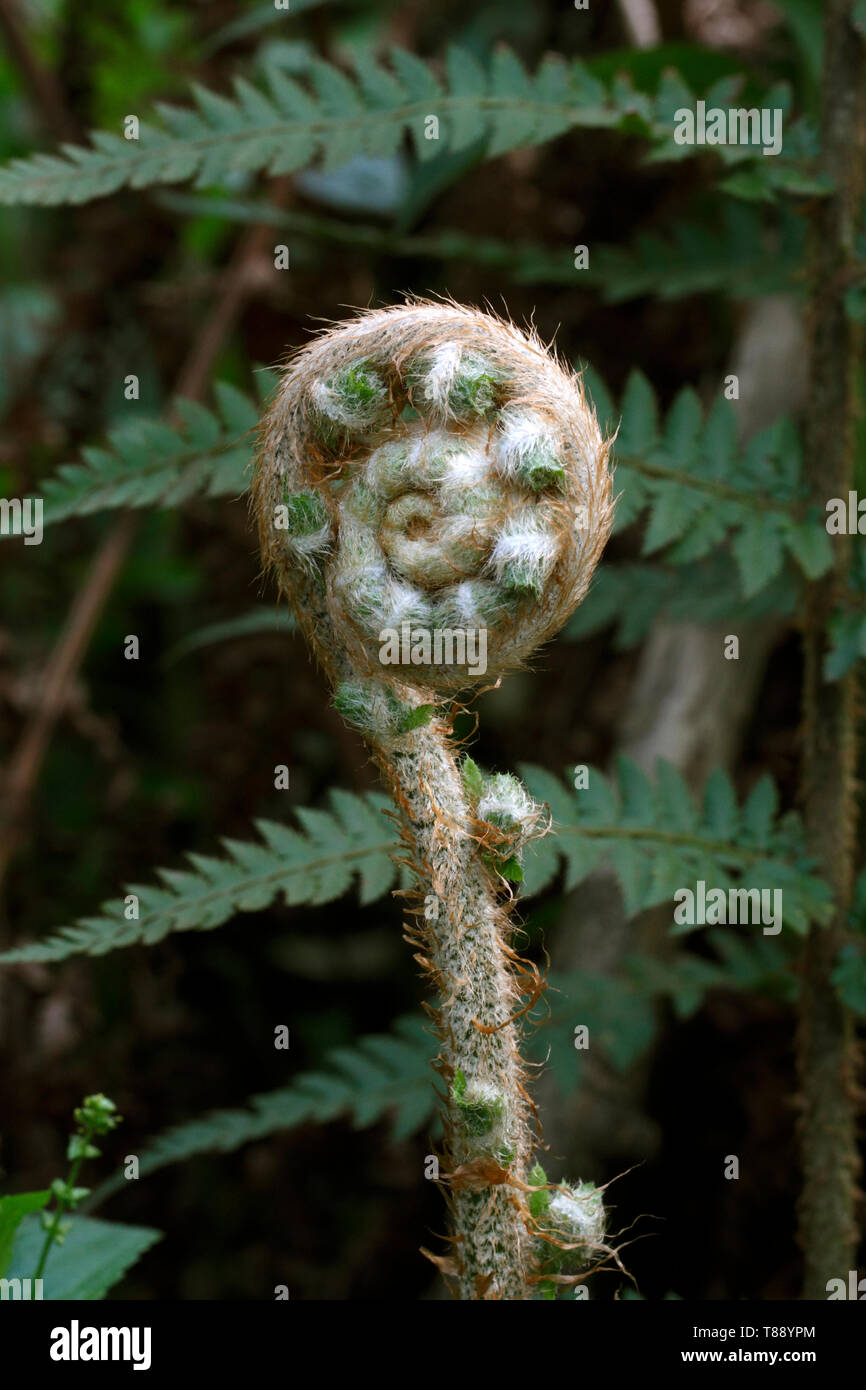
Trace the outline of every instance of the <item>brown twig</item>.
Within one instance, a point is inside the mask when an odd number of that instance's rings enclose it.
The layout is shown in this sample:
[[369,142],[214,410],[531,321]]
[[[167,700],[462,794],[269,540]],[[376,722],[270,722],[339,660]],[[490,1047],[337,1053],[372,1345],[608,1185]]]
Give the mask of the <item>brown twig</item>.
[[[2,811],[3,834],[0,843],[0,885],[22,839],[24,822],[54,729],[66,705],[66,693],[84,659],[92,632],[126,557],[136,531],[137,517],[125,511],[112,527],[93,560],[83,584],[73,602],[66,621],[45,666],[35,707],[8,765]],[[198,400],[206,391],[214,361],[237,320],[253,282],[250,271],[264,252],[272,228],[258,223],[244,231],[225,273],[221,294],[196,339],[179,374],[175,395]],[[271,201],[280,207],[287,197],[289,183],[284,179],[274,183]]]
[[[801,1112],[799,1122],[803,1175],[799,1233],[805,1259],[804,1297],[826,1300],[830,1279],[845,1278],[854,1266],[858,1237],[856,1214],[859,1165],[856,1134],[858,1054],[853,1019],[834,986],[833,974],[847,931],[854,864],[857,668],[835,682],[825,680],[822,669],[829,621],[846,581],[851,557],[851,540],[836,536],[831,572],[809,586],[805,633],[803,793],[808,844],[833,892],[835,913],[828,927],[812,927],[804,954],[798,1049]],[[859,330],[846,313],[842,267],[851,266],[864,187],[864,149],[866,145],[866,64],[862,39],[852,24],[852,0],[833,0],[825,7],[825,48],[822,90],[822,163],[833,182],[833,192],[815,211],[811,313],[811,382],[807,421],[807,468],[813,496],[822,514],[830,497],[846,497],[853,483],[853,432],[856,408],[853,375]]]
[[15,0],[0,0],[0,33],[12,60],[19,70],[45,126],[58,141],[81,143],[82,134],[76,121],[67,108],[62,90],[53,73],[42,65],[30,48],[16,12]]

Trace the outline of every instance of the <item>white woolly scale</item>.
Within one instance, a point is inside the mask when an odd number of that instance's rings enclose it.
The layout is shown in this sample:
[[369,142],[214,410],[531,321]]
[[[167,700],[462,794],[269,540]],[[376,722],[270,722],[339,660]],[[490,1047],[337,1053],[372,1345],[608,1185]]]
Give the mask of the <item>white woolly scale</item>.
[[331,550],[332,542],[331,524],[326,524],[318,530],[312,533],[289,536],[287,541],[302,563],[310,563],[318,561]]
[[463,354],[461,346],[454,343],[445,343],[434,350],[424,381],[423,396],[426,403],[435,409],[447,414],[449,397],[453,389],[460,367]]
[[534,511],[525,508],[505,521],[497,537],[490,564],[499,582],[509,583],[513,576],[521,580],[519,587],[535,588],[543,584],[548,577],[557,559],[560,543],[558,537]]
[[599,1243],[604,1235],[605,1215],[601,1192],[587,1184],[584,1188],[560,1190],[550,1200],[548,1214],[557,1228],[562,1232],[590,1245]]
[[558,444],[554,432],[541,416],[533,412],[508,408],[502,412],[496,443],[496,458],[498,470],[506,477],[514,477],[527,457],[540,449],[555,455]]

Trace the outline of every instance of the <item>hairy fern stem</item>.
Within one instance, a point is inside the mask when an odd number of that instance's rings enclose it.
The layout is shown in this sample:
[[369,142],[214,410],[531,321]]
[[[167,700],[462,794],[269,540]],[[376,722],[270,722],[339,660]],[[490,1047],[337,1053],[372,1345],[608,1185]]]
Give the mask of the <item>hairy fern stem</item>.
[[458,764],[447,719],[460,692],[514,670],[560,628],[584,594],[611,526],[609,451],[579,379],[567,372],[537,338],[504,321],[455,304],[413,301],[335,326],[293,357],[263,422],[253,492],[263,551],[334,689],[334,706],[366,739],[400,810],[408,854],[417,882],[408,936],[439,997],[432,1012],[441,1047],[437,1067],[446,1087],[445,1150],[439,1175],[451,1212],[451,1254],[431,1257],[462,1299],[555,1297],[555,1280],[573,1281],[602,1243],[605,1213],[595,1188],[560,1188],[551,1200],[544,1170],[531,1166],[535,1141],[515,1022],[525,992],[536,998],[541,982],[511,949],[507,908],[525,844],[538,832],[544,815],[515,777],[483,774],[469,758]]

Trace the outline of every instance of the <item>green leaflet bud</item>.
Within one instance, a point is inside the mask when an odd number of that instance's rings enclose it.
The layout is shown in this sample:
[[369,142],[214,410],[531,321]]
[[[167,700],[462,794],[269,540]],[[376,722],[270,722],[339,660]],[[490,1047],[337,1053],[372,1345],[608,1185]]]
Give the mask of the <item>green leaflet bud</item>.
[[311,535],[329,523],[329,516],[324,503],[318,493],[311,491],[292,493],[285,493],[284,498],[287,514],[287,532],[294,537],[303,537]]
[[550,1193],[547,1187],[547,1175],[541,1164],[535,1163],[528,1176],[528,1183],[538,1190],[531,1193],[528,1200],[528,1206],[531,1215],[536,1218],[540,1217],[547,1211],[550,1201]]
[[413,406],[421,411],[428,410],[456,419],[488,418],[495,412],[502,382],[496,370],[479,354],[464,350],[458,343],[444,343],[407,369],[407,374]]
[[504,592],[494,583],[481,579],[464,580],[449,589],[436,604],[436,623],[441,628],[495,628],[502,619],[509,603],[513,603],[512,596]]
[[417,444],[409,445],[406,441],[390,440],[371,453],[368,465],[368,475],[370,487],[384,499],[389,500],[405,488],[410,477],[415,478],[414,470],[410,473],[410,463],[417,451]]
[[[574,1187],[565,1186],[546,1188],[546,1173],[537,1163],[529,1174],[529,1183],[537,1189],[528,1196],[528,1207],[536,1232],[534,1244],[538,1272],[542,1275],[576,1275],[590,1266],[605,1236],[605,1214],[601,1192],[591,1183],[579,1183]],[[538,1298],[555,1302],[557,1298],[557,1285],[553,1278],[542,1278],[537,1282]]]
[[345,431],[364,432],[379,429],[388,418],[388,392],[383,380],[367,361],[362,360],[343,368],[327,381],[314,383],[311,390],[316,412],[328,423]]
[[396,738],[426,724],[435,712],[435,706],[428,704],[412,705],[400,700],[390,688],[371,680],[344,682],[337,686],[332,704],[346,721],[365,733],[378,738]]
[[465,792],[471,804],[475,805],[483,792],[484,786],[484,777],[480,769],[473,759],[467,755],[461,765],[461,775]]
[[468,1081],[463,1071],[457,1068],[451,1090],[451,1100],[456,1108],[461,1125],[469,1136],[480,1138],[490,1135],[495,1128],[501,1125],[505,1112],[505,1102],[501,1091],[491,1084],[474,1080]]
[[501,833],[498,837],[487,837],[488,862],[499,875],[508,881],[518,883],[524,880],[521,858],[524,847],[536,831],[542,815],[542,807],[535,803],[517,777],[507,774],[496,774],[485,781],[475,810],[479,820],[485,821]]
[[510,831],[518,827],[525,828],[535,827],[539,816],[539,808],[517,777],[509,773],[495,774],[487,780],[477,806],[478,816],[505,831]]
[[495,574],[505,587],[517,591],[541,595],[558,556],[559,548],[558,538],[545,523],[546,519],[527,509],[509,517],[501,528],[492,553],[491,562]]
[[584,1244],[589,1247],[600,1242],[604,1236],[605,1216],[602,1193],[591,1183],[579,1183],[573,1187],[564,1186],[552,1193],[544,1224],[548,1225],[567,1241]]
[[374,529],[380,524],[385,505],[384,500],[362,475],[353,481],[346,489],[342,505],[343,513],[362,523],[369,528]]
[[284,492],[282,505],[276,509],[275,528],[286,536],[286,544],[293,555],[310,571],[330,547],[332,536],[331,520],[326,506],[320,495],[314,489],[298,492]]
[[500,430],[496,448],[498,469],[505,478],[513,478],[536,493],[548,488],[561,488],[565,483],[565,471],[558,454],[556,438],[552,430],[539,415],[533,412],[512,409],[503,411],[499,422]]

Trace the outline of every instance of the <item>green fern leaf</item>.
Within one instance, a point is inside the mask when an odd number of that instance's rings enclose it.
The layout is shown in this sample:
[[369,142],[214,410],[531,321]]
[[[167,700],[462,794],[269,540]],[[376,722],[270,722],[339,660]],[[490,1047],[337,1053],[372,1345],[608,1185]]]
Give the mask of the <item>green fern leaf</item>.
[[[421,161],[485,140],[488,156],[548,140],[572,127],[619,127],[649,139],[654,158],[681,159],[696,150],[674,144],[670,110],[675,78],[666,79],[655,100],[619,76],[607,87],[579,64],[547,59],[533,77],[510,49],[499,48],[481,81],[470,58],[452,53],[446,66],[450,87],[443,87],[428,65],[406,50],[392,49],[389,74],[369,59],[350,77],[322,59],[311,59],[309,89],[292,80],[273,63],[266,68],[267,91],[236,83],[232,99],[194,86],[195,110],[158,105],[160,125],[141,123],[137,140],[127,140],[110,132],[93,132],[89,147],[61,146],[61,153],[14,160],[0,171],[0,202],[52,205],[85,202],[125,187],[140,188],[189,180],[204,188],[241,171],[267,170],[273,176],[303,168],[318,157],[331,169],[359,154],[395,150],[403,133],[409,132]],[[786,156],[762,161],[750,147],[717,147],[720,166],[740,163],[752,196],[773,197],[780,191],[823,191],[808,169],[816,148],[814,134],[799,123],[786,129]],[[427,117],[440,120],[439,139],[428,139]],[[694,96],[681,81],[676,88],[684,105],[692,105]]]
[[[829,887],[811,871],[800,820],[791,812],[778,816],[778,794],[772,780],[766,777],[753,789],[740,815],[729,780],[718,770],[708,787],[703,808],[698,807],[683,779],[674,767],[660,759],[652,784],[631,760],[622,757],[613,779],[591,768],[588,787],[571,792],[546,770],[527,764],[520,772],[533,797],[551,806],[556,847],[566,861],[566,884],[571,888],[604,860],[609,860],[621,886],[628,916],[672,900],[675,893],[702,878],[710,887],[780,888],[783,895],[784,925],[803,934],[811,921],[826,922],[833,908]],[[550,882],[549,859],[542,859],[540,874],[536,869],[536,842],[527,846],[525,868],[525,892],[532,894]]]
[[176,506],[197,491],[209,497],[236,496],[246,491],[246,473],[252,450],[249,434],[259,415],[252,400],[227,384],[218,383],[215,389],[219,412],[213,412],[192,401],[180,400],[175,404],[180,423],[176,428],[155,417],[123,423],[108,432],[107,447],[84,447],[81,463],[64,465],[36,491],[44,500],[43,524],[118,508],[165,507]]
[[570,620],[562,636],[567,640],[578,640],[616,624],[614,647],[624,651],[645,639],[655,621],[715,623],[723,621],[731,627],[769,616],[788,619],[795,611],[797,595],[785,576],[777,577],[750,599],[744,599],[734,566],[721,547],[707,558],[689,566],[689,584],[683,585],[682,570],[668,565],[627,562],[600,564],[588,596]]
[[646,513],[643,555],[666,551],[666,559],[675,564],[691,564],[729,540],[743,598],[749,600],[767,588],[781,575],[786,551],[809,579],[827,572],[833,557],[823,520],[806,502],[801,447],[794,425],[782,418],[752,440],[745,449],[738,449],[733,403],[719,396],[704,421],[694,392],[686,387],[673,402],[660,437],[655,394],[644,376],[636,371],[630,375],[621,405],[622,420],[615,448],[616,478],[622,493],[614,524],[619,531]]
[[[296,813],[303,829],[299,831],[271,821],[257,821],[261,842],[224,841],[228,854],[222,858],[190,854],[191,870],[158,869],[159,885],[129,885],[121,899],[104,904],[98,917],[86,918],[46,940],[5,952],[0,962],[57,961],[78,953],[97,955],[135,943],[153,944],[174,931],[209,930],[220,926],[237,913],[265,910],[281,895],[288,905],[328,903],[344,894],[358,875],[360,901],[365,904],[385,894],[397,880],[397,869],[389,856],[396,848],[393,829],[381,812],[391,808],[386,797],[372,792],[360,797],[344,791],[332,794],[332,811],[317,811],[301,808]],[[138,900],[138,917],[128,920],[126,901],[132,893]]]
[[[830,910],[829,888],[811,872],[799,820],[791,813],[778,817],[776,787],[766,778],[755,787],[740,815],[728,780],[718,771],[709,784],[701,811],[675,768],[660,761],[653,783],[630,761],[622,758],[615,779],[591,769],[588,788],[574,791],[545,769],[528,766],[523,777],[534,797],[550,807],[555,834],[531,843],[526,854],[524,894],[535,894],[551,883],[564,859],[566,891],[571,889],[608,858],[621,882],[629,915],[672,899],[675,892],[700,878],[715,887],[777,887],[783,889],[785,924],[804,933],[811,921],[825,921]],[[98,955],[135,943],[153,943],[176,931],[214,929],[238,913],[267,909],[281,894],[288,905],[316,905],[339,898],[358,878],[361,903],[376,901],[393,887],[398,875],[392,857],[399,849],[397,837],[381,813],[392,809],[387,797],[334,790],[329,811],[299,807],[295,812],[301,830],[269,821],[258,822],[260,842],[225,841],[225,858],[189,854],[190,869],[158,869],[159,885],[129,885],[121,899],[106,903],[98,917],[86,918],[41,942],[16,947],[0,956],[0,964],[61,960],[80,953]],[[126,919],[127,900],[132,893],[138,900],[138,918]]]
[[[327,1052],[322,1070],[303,1072],[286,1087],[250,1098],[247,1109],[219,1110],[169,1130],[143,1149],[139,1157],[139,1173],[142,1178],[165,1166],[211,1152],[230,1153],[245,1145],[306,1123],[323,1123],[346,1116],[359,1130],[390,1116],[394,1138],[405,1138],[432,1122],[438,1103],[431,1074],[431,1062],[435,1047],[423,1019],[411,1014],[396,1021],[390,1034],[363,1037],[352,1048],[338,1047]],[[88,1206],[93,1206],[124,1187],[124,1179],[119,1173],[96,1189]]]

